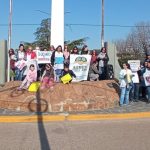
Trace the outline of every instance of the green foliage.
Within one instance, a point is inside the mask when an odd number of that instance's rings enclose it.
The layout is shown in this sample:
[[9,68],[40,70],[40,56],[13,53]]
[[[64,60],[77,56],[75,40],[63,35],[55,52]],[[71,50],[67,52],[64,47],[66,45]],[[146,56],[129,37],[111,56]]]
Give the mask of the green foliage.
[[145,57],[141,55],[136,55],[132,53],[127,52],[125,53],[121,53],[117,54],[117,55],[119,59],[118,60],[120,66],[121,68],[124,63],[128,63],[128,60],[139,60],[143,61]]
[[[36,41],[32,42],[33,43],[26,42],[24,43],[25,47],[26,50],[30,45],[31,47],[32,45],[33,49],[37,46],[39,46],[41,48],[45,48],[49,49],[50,47],[50,20],[48,17],[47,19],[43,19],[41,22],[41,23],[40,27],[37,28],[35,33],[34,33]],[[65,41],[64,44],[67,44],[70,51],[71,50],[72,50],[74,46],[78,46],[79,48],[85,44],[85,41],[89,38],[85,37],[87,38],[81,38],[76,40],[70,41]]]
[[88,38],[87,37],[85,38],[81,38],[76,40],[70,41],[65,41],[65,44],[67,44],[70,51],[71,50],[72,50],[74,46],[80,47],[83,46]]
[[48,17],[47,19],[43,19],[41,23],[41,26],[37,28],[36,32],[33,34],[36,36],[36,40],[38,41],[42,41],[49,42],[50,40],[50,20]]
[[32,42],[31,43],[27,42],[24,43],[25,47],[26,50],[29,46],[33,47],[34,50],[36,46],[39,46],[41,48],[45,48],[49,49],[50,45],[50,20],[48,17],[47,19],[43,19],[41,22],[41,26],[37,28],[35,33],[34,33],[36,41]]

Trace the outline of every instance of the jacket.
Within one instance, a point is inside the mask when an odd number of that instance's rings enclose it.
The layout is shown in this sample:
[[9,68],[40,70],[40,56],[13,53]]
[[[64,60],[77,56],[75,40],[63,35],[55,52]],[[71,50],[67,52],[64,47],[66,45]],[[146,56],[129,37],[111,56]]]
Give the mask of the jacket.
[[26,79],[31,82],[33,82],[37,80],[37,70],[36,69],[33,71],[29,70],[26,76]]
[[131,83],[132,83],[132,73],[130,69],[124,70],[126,69],[122,69],[120,72],[119,76],[120,80],[120,87],[125,87]]

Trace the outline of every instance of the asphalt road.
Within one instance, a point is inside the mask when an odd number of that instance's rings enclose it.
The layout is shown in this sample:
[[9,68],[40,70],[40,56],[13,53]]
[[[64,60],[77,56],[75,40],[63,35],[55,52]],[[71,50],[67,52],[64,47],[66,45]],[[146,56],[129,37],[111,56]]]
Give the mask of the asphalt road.
[[0,150],[150,150],[150,119],[133,119],[131,120],[120,120],[98,121],[89,121],[67,122],[69,121],[64,122],[36,123],[0,123]]

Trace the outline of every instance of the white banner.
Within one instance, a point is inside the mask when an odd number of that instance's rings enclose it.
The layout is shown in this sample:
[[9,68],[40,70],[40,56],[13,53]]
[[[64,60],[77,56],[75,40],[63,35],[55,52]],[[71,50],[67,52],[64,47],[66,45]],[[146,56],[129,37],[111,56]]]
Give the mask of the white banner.
[[128,64],[130,65],[130,69],[134,72],[137,72],[139,70],[140,66],[140,60],[128,60]]
[[77,78],[73,79],[74,82],[78,82],[80,81],[87,80],[89,70],[91,58],[91,55],[77,55],[71,54],[70,57],[70,70],[71,70],[75,73],[76,77]]
[[50,63],[51,62],[51,58],[52,52],[50,51],[36,51],[37,59],[38,64],[43,64]]

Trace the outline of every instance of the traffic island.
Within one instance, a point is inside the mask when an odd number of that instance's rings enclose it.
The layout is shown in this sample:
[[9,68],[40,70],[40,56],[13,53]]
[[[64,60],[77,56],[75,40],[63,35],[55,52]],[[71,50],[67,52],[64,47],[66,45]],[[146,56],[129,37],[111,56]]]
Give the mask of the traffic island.
[[13,110],[28,112],[77,112],[95,110],[99,110],[104,109],[113,108],[119,105],[119,87],[117,83],[113,80],[105,80],[101,81],[92,82],[86,81],[82,82],[67,84],[57,83],[55,84],[53,89],[38,90],[36,93],[27,91],[25,90],[19,91],[18,92],[17,87],[22,83],[18,81],[9,82],[5,84],[1,89],[0,87],[0,108],[3,108]]

